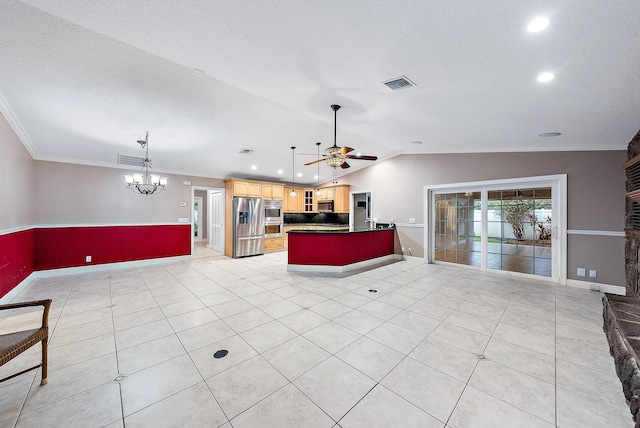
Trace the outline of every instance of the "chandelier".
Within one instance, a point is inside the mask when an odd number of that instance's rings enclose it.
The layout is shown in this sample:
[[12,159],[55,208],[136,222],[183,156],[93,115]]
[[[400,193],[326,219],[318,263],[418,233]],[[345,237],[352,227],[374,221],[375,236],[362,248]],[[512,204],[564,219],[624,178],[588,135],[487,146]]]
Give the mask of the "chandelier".
[[168,181],[167,177],[154,174],[152,167],[152,163],[149,157],[148,130],[146,133],[145,140],[138,140],[137,143],[140,144],[143,149],[146,149],[145,155],[140,172],[123,175],[128,188],[135,192],[146,195],[150,195],[165,190]]
[[329,166],[335,168],[342,165],[347,159],[345,155],[341,151],[341,147],[333,146],[325,149],[326,161]]

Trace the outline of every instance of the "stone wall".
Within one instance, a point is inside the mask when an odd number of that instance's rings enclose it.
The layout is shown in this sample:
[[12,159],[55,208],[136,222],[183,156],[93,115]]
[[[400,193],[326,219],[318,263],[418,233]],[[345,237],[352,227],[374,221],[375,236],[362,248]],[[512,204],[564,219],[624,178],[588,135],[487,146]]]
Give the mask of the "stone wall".
[[[626,285],[626,295],[638,297],[640,293],[639,275],[640,269],[640,230],[638,227],[637,221],[640,215],[640,205],[633,202],[630,198],[626,198],[625,215],[625,263]],[[627,152],[627,161],[640,154],[640,130],[634,137],[628,145]],[[627,175],[626,188],[627,193],[635,188],[629,180],[629,175]],[[634,222],[634,216],[636,221]]]

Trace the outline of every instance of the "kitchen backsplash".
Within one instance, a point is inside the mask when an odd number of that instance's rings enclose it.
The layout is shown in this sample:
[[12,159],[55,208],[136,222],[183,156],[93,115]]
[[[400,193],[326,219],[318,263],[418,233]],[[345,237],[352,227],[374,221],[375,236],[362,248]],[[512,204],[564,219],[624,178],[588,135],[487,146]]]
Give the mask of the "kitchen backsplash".
[[349,213],[284,213],[284,223],[287,224],[315,223],[320,224],[332,224],[349,225]]

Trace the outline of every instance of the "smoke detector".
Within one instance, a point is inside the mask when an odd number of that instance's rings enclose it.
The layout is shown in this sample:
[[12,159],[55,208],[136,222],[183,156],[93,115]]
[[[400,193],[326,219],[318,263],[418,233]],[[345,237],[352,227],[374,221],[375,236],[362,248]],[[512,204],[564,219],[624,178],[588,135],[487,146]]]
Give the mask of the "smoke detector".
[[400,76],[400,77],[389,80],[381,82],[389,88],[394,91],[398,91],[404,89],[412,87],[417,86],[416,84],[411,81],[405,76]]

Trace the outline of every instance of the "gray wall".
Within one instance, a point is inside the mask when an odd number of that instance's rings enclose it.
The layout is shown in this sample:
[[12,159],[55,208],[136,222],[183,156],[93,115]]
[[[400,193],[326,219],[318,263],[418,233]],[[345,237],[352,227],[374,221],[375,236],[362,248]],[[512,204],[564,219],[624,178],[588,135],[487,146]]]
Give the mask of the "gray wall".
[[[625,177],[622,165],[626,160],[626,151],[502,153],[411,155],[402,155],[376,164],[343,177],[344,182],[351,184],[351,191],[372,189],[373,216],[386,223],[393,217],[396,223],[407,224],[412,217],[420,224],[424,222],[424,187],[433,185],[558,174],[568,174],[568,229],[622,232],[624,227]],[[576,275],[576,267],[598,270],[597,282],[624,286],[624,237],[574,235],[570,234],[568,238],[568,278],[589,280]],[[407,248],[411,247],[413,256],[424,257],[424,227],[398,227],[401,244]]]
[[[166,190],[158,194],[147,196],[135,193],[127,189],[122,176],[127,170],[42,161],[35,161],[35,179],[38,184],[34,191],[36,210],[34,220],[36,224],[84,224],[171,223],[177,222],[179,217],[191,219],[191,186],[182,184],[186,180],[191,181],[194,186],[224,187],[224,180],[168,174],[168,185]],[[180,202],[187,202],[185,207],[180,207]]]
[[34,224],[34,209],[32,193],[33,173],[33,161],[30,155],[7,122],[4,116],[0,113],[0,231],[18,227],[27,226]]

